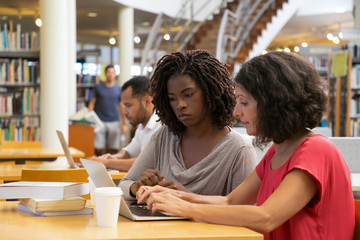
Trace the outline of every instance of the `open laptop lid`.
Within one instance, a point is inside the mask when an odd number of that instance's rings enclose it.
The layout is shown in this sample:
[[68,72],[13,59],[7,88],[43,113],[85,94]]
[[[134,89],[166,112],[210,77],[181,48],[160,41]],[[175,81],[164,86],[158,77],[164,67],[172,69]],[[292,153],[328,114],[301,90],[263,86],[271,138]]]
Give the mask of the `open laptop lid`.
[[105,167],[102,163],[94,161],[84,159],[80,158],[80,160],[82,164],[86,170],[94,184],[96,188],[101,187],[116,187],[116,186],[111,177],[108,173]]
[[78,168],[78,167],[75,163],[70,152],[68,145],[65,140],[64,136],[62,132],[58,130],[56,130],[57,134],[59,139],[64,152],[67,160],[70,166],[70,168]]
[[[94,161],[84,159],[80,158],[80,160],[90,177],[96,187],[114,187],[116,186],[113,181],[111,177],[102,163]],[[151,210],[145,210],[143,215],[133,213],[128,205],[134,204],[135,201],[125,201],[122,197],[120,207],[119,214],[130,219],[134,221],[138,221],[161,220],[169,220],[188,219],[186,218],[180,217],[173,215],[169,213],[163,212],[164,216],[155,216],[157,215],[152,216],[144,215]]]

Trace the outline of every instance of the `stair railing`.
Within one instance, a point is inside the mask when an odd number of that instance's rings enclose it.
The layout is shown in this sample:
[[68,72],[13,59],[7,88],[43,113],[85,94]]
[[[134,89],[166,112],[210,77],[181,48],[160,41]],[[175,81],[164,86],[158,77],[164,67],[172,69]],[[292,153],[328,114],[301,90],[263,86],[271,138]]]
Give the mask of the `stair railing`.
[[233,63],[236,57],[243,47],[249,41],[250,37],[250,33],[253,28],[265,11],[270,8],[275,9],[275,0],[258,0],[254,1],[248,0],[241,0],[239,4],[235,13],[234,13],[227,9],[225,11],[219,28],[216,53],[216,57],[222,62]]
[[[214,0],[204,1],[194,12],[194,5],[197,0],[188,0],[185,1],[175,18],[171,18],[163,13],[160,13],[155,20],[142,52],[141,63],[142,74],[149,76],[151,75],[156,63],[159,58],[160,46],[163,40],[164,29],[170,29],[166,32],[170,35],[170,43],[168,43],[168,47],[165,52],[178,51],[184,50],[193,39],[194,35],[208,18],[209,20],[213,14],[218,11],[225,8],[227,3],[230,0]],[[214,2],[214,8],[205,16],[204,21],[198,22],[193,21],[210,2]],[[180,29],[180,31],[172,32],[171,29]]]

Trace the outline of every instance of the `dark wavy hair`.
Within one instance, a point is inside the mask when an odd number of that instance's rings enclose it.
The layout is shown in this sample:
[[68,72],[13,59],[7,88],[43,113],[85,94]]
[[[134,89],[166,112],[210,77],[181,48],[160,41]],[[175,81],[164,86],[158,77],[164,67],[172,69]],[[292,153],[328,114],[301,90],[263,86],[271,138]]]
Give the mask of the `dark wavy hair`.
[[132,87],[132,97],[136,97],[140,99],[145,96],[149,94],[150,83],[150,79],[146,76],[138,76],[134,77],[125,82],[122,87],[122,91],[125,91],[128,87]]
[[304,58],[295,54],[282,52],[270,52],[264,55],[255,57],[244,64],[235,78],[235,82],[242,85],[253,97],[257,103],[256,134],[256,140],[257,144],[261,144],[271,142],[280,143],[289,138],[299,131],[306,129],[312,129],[318,125],[326,111],[327,105],[327,98],[325,92],[324,83],[313,65]]
[[153,98],[154,108],[162,123],[166,124],[170,130],[176,135],[180,135],[186,127],[178,120],[170,105],[167,90],[167,82],[172,76],[179,75],[186,75],[192,78],[200,87],[203,93],[204,99],[204,105],[206,108],[210,123],[221,128],[225,126],[230,126],[234,120],[232,113],[236,103],[234,91],[234,85],[227,70],[225,65],[218,61],[213,55],[206,51],[202,50],[192,50],[188,51],[177,52],[163,56],[158,62],[154,73],[150,82],[150,93]]

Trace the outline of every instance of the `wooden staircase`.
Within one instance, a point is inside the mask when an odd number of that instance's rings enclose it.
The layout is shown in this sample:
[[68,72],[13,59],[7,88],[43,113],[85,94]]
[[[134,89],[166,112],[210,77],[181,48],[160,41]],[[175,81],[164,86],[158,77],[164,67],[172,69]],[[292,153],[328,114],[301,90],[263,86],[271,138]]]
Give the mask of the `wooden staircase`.
[[[275,0],[274,4],[265,11],[250,31],[249,37],[247,38],[246,42],[240,50],[236,55],[235,59],[231,62],[227,61],[233,68],[234,63],[243,63],[248,56],[249,56],[249,52],[257,41],[258,38],[261,34],[262,30],[266,29],[267,23],[271,22],[272,17],[276,15],[277,11],[282,8],[283,4],[289,0]],[[192,44],[188,44],[187,49],[203,49],[215,54],[217,45],[218,33],[222,17],[224,13],[225,9],[222,9],[220,13],[215,15],[213,19],[205,22],[199,30],[199,31],[195,33],[194,40]],[[236,0],[227,4],[226,8],[230,10],[231,12],[235,12],[240,0]],[[249,22],[256,16],[258,10],[265,4],[266,0],[262,0],[262,1],[257,9],[250,17]],[[253,2],[257,0],[251,0]]]

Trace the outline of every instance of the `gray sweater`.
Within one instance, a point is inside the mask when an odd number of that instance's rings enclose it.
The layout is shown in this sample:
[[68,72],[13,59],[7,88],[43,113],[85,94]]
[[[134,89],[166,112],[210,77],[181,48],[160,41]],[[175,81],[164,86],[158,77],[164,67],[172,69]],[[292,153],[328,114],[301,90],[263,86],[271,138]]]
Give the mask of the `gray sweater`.
[[254,169],[257,163],[256,153],[250,141],[246,140],[238,133],[232,130],[213,148],[209,155],[196,164],[187,169],[184,164],[181,151],[180,139],[168,130],[168,126],[162,126],[152,137],[129,171],[119,184],[123,192],[123,197],[127,199],[131,199],[130,192],[130,186],[137,180],[141,173],[148,169],[157,169],[162,173],[166,180],[172,179],[182,184],[189,190],[195,193],[206,195],[226,195],[239,185]]

